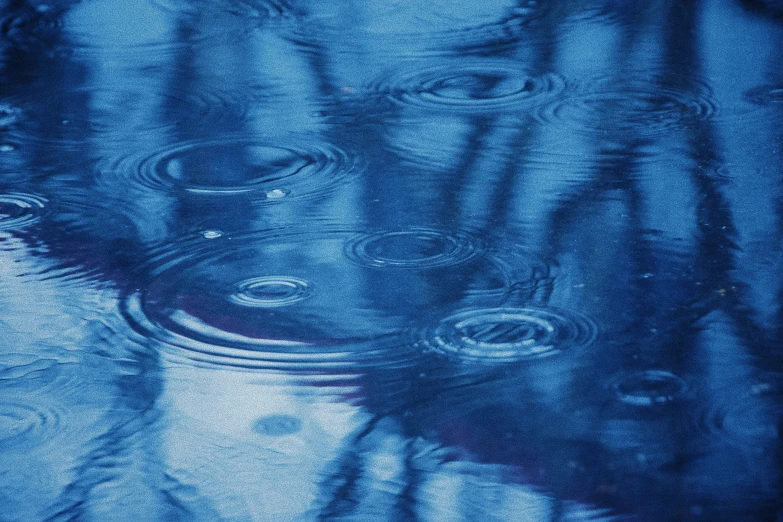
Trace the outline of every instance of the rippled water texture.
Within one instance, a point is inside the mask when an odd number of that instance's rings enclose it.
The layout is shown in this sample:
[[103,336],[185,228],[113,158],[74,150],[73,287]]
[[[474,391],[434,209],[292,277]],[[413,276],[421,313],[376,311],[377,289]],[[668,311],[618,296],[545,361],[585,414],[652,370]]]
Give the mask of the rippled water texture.
[[0,522],[275,521],[783,522],[783,6],[779,0],[511,0],[418,2],[319,0],[6,0],[0,7]]

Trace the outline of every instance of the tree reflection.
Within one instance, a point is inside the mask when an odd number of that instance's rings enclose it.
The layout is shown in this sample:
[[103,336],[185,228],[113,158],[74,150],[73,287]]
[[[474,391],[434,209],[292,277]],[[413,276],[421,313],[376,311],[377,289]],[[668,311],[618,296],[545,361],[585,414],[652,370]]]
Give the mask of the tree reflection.
[[[77,462],[54,507],[42,506],[48,520],[130,516],[133,507],[155,519],[200,516],[291,519],[507,520],[522,512],[531,520],[607,520],[626,515],[642,520],[771,520],[780,511],[781,326],[779,148],[781,27],[730,2],[658,2],[642,12],[623,2],[560,3],[515,2],[445,8],[302,1],[283,14],[254,2],[202,1],[196,10],[174,0],[127,7],[128,24],[121,42],[111,37],[117,21],[90,3],[8,1],[1,11],[0,136],[3,192],[38,194],[53,206],[40,225],[4,232],[22,241],[28,258],[47,266],[49,277],[12,276],[38,288],[52,281],[66,289],[49,304],[75,320],[84,312],[68,308],[68,293],[85,294],[93,283],[118,303],[143,292],[154,280],[161,250],[195,266],[203,255],[187,251],[193,237],[240,238],[259,231],[305,229],[316,235],[337,226],[373,233],[423,230],[472,236],[495,265],[474,261],[456,275],[445,268],[372,270],[332,252],[286,242],[254,250],[260,275],[285,276],[300,271],[351,282],[334,294],[334,316],[311,326],[312,316],[298,318],[313,338],[334,342],[333,325],[362,325],[356,309],[381,310],[413,355],[402,362],[307,372],[212,367],[168,362],[165,343],[130,330],[120,312],[108,312],[121,332],[84,347],[59,347],[109,360],[116,375],[99,389],[112,401],[79,455],[61,456]],[[536,359],[503,361],[432,350],[426,338],[444,317],[469,307],[540,307],[588,315],[602,330],[594,344]],[[274,457],[277,441],[252,436],[251,416],[276,414],[277,403],[312,411],[294,419],[307,428],[277,435],[308,439],[307,465],[289,477]],[[311,168],[308,155],[283,152],[294,140],[316,149],[327,144],[348,157],[345,181],[301,197],[287,178]],[[174,284],[159,301],[197,308],[228,339],[276,330],[225,319],[223,305]],[[507,301],[476,294],[490,265],[515,276],[525,256],[504,258],[510,246],[553,267],[523,289],[510,280]],[[282,507],[241,485],[272,484],[259,479],[227,480],[227,471],[275,475],[301,495]],[[761,54],[748,37],[722,42],[706,19],[754,26],[768,46]],[[337,402],[354,416],[330,433],[315,411]],[[477,346],[499,344],[520,328],[502,325],[477,332]],[[763,77],[732,77],[724,69],[740,62],[734,45]],[[196,378],[220,389],[194,408],[189,395]],[[320,395],[313,391],[345,379],[348,372],[352,391]],[[266,381],[271,375],[295,382],[295,392]],[[109,515],[102,511],[129,498],[140,500]],[[242,398],[235,412],[222,407],[233,396]],[[35,354],[35,343],[13,349]]]

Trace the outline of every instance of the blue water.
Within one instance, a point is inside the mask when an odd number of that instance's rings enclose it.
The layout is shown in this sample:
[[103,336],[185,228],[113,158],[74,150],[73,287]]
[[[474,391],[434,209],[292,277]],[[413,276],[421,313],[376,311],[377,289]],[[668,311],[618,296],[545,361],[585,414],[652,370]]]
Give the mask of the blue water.
[[407,0],[6,0],[0,6],[0,521],[518,521],[783,522],[783,6],[778,0],[511,0],[414,2]]

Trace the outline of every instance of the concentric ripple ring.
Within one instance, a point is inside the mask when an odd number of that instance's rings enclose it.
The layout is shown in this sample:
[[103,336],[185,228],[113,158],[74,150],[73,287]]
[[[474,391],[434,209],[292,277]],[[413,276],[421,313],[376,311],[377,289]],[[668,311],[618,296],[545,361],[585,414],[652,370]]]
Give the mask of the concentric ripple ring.
[[250,193],[260,201],[275,201],[308,196],[333,190],[342,182],[359,170],[361,163],[360,159],[335,146],[312,139],[289,138],[281,141],[243,136],[185,142],[161,150],[143,158],[125,157],[103,169],[113,170],[146,187],[158,190],[178,190],[189,194],[226,195]]
[[499,59],[476,59],[453,63],[441,63],[402,70],[377,80],[368,88],[385,96],[399,105],[435,110],[444,110],[466,112],[488,112],[535,107],[555,99],[566,88],[566,82],[562,77],[553,73],[537,74],[525,69],[524,65],[511,60]]
[[40,196],[32,194],[16,193],[8,193],[4,194],[0,194],[0,230],[4,230],[15,229],[30,225],[38,221],[45,210],[48,200]]
[[648,370],[621,376],[613,381],[611,386],[619,400],[627,404],[638,406],[649,406],[669,404],[684,394],[687,388],[685,381],[673,373],[661,370]]
[[[463,232],[449,233],[426,229],[375,233],[336,225],[322,227],[315,231],[302,228],[275,229],[249,234],[208,237],[201,233],[161,249],[148,263],[148,278],[141,290],[128,296],[123,305],[126,319],[137,332],[160,343],[159,347],[177,358],[231,366],[298,369],[411,363],[422,352],[408,341],[410,329],[430,324],[451,313],[457,301],[499,306],[513,300],[527,299],[549,275],[544,264],[531,255],[511,249],[499,252],[485,247],[479,240]],[[381,263],[352,258],[356,243],[381,239]],[[447,264],[441,259],[444,247],[446,252],[463,252],[458,256],[449,255]],[[472,250],[454,249],[461,241],[472,246]],[[426,292],[410,292],[425,285],[432,289]],[[406,240],[414,239],[410,250],[405,249]],[[460,237],[456,243],[445,238]]]
[[467,310],[445,318],[435,329],[427,344],[436,351],[457,356],[461,359],[482,362],[508,362],[548,356],[570,348],[589,345],[595,338],[598,332],[595,323],[583,316],[570,312],[549,308],[526,308],[496,308]]
[[408,268],[419,269],[458,264],[467,260],[476,254],[476,247],[467,235],[457,234],[448,234],[435,230],[423,228],[413,228],[401,231],[393,231],[355,236],[346,245],[346,257],[359,264],[379,268]]
[[253,278],[242,281],[237,286],[237,292],[229,296],[230,300],[238,304],[253,307],[272,307],[285,306],[305,299],[311,294],[312,289],[306,281],[291,276],[267,276]]

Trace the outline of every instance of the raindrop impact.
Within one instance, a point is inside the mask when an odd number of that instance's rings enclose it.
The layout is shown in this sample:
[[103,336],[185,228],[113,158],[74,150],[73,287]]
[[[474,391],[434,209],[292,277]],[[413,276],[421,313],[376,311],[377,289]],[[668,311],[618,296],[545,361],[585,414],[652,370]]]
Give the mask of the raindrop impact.
[[26,445],[39,443],[48,431],[55,428],[59,422],[59,417],[54,411],[40,410],[31,405],[5,402],[0,405],[0,442],[7,444],[12,442]]
[[697,412],[688,420],[695,423],[686,428],[703,434],[712,439],[726,442],[743,447],[760,447],[778,443],[783,425],[783,395],[776,384],[762,384],[748,388],[742,387],[733,387],[728,389],[716,400],[702,404]]
[[490,112],[531,108],[548,103],[557,98],[564,91],[566,84],[563,78],[553,73],[537,74],[527,70],[520,63],[503,59],[475,59],[449,63],[441,63],[402,70],[377,80],[368,88],[372,91],[381,93],[397,104],[423,109],[468,112]]
[[445,318],[425,341],[427,345],[437,351],[458,357],[463,360],[482,362],[504,362],[522,360],[552,355],[565,350],[588,345],[595,339],[597,332],[595,323],[583,316],[562,310],[547,308],[492,308],[467,310]]
[[5,230],[21,228],[32,224],[38,221],[42,216],[48,202],[45,198],[36,195],[19,193],[9,193],[5,194],[0,194],[0,230]]
[[311,139],[298,141],[290,138],[279,143],[245,137],[195,141],[179,144],[142,158],[124,158],[108,168],[143,186],[158,190],[176,190],[191,194],[220,195],[251,194],[260,202],[273,202],[290,198],[306,197],[331,191],[360,171],[361,163],[358,158],[334,146]]
[[309,9],[305,12],[296,13],[297,23],[289,26],[286,36],[298,44],[306,48],[330,42],[362,41],[371,38],[376,44],[377,52],[392,54],[396,56],[442,56],[444,49],[472,50],[485,48],[490,45],[497,49],[516,43],[529,32],[529,24],[546,13],[549,7],[548,3],[530,0],[503,9],[492,3],[476,3],[472,4],[444,3],[439,5],[437,9],[428,9],[427,4],[395,2],[372,3],[373,9],[362,10],[362,16],[357,18],[341,16],[342,11],[331,9]]
[[686,389],[686,383],[679,377],[667,371],[655,370],[649,370],[622,376],[612,383],[613,390],[620,401],[636,406],[650,406],[667,404],[673,402],[683,395]]
[[257,307],[274,307],[285,306],[306,299],[311,293],[311,289],[307,282],[294,277],[284,276],[269,276],[249,279],[241,282],[237,285],[237,291],[228,298],[233,302],[244,306]]
[[618,82],[613,78],[598,78],[575,85],[568,94],[541,108],[535,115],[545,124],[565,125],[581,133],[632,131],[641,135],[659,135],[675,128],[684,128],[696,121],[708,120],[714,116],[717,110],[717,104],[709,87],[705,84],[694,82],[687,88],[663,84],[653,81],[638,81]]
[[223,236],[223,232],[222,232],[218,230],[207,230],[203,232],[202,231],[202,236],[207,239],[215,239],[219,238]]
[[408,268],[419,269],[458,264],[466,261],[476,254],[476,247],[467,235],[449,234],[435,230],[414,228],[407,230],[386,232],[356,236],[346,244],[346,257],[361,265],[380,268]]
[[[408,343],[410,328],[429,324],[450,313],[465,300],[496,306],[531,295],[550,276],[546,264],[530,254],[512,249],[502,252],[485,249],[480,241],[465,234],[418,230],[370,233],[358,230],[329,227],[317,232],[300,229],[283,229],[243,235],[232,235],[230,240],[205,241],[202,234],[161,250],[149,263],[150,280],[140,292],[130,295],[125,304],[126,317],[141,334],[158,340],[167,352],[185,358],[239,366],[306,369],[319,367],[410,364],[420,351]],[[373,256],[356,258],[356,245],[369,240]],[[411,250],[404,246],[409,240],[421,241]],[[378,240],[379,252],[371,246]],[[473,245],[468,250],[456,245]]]

